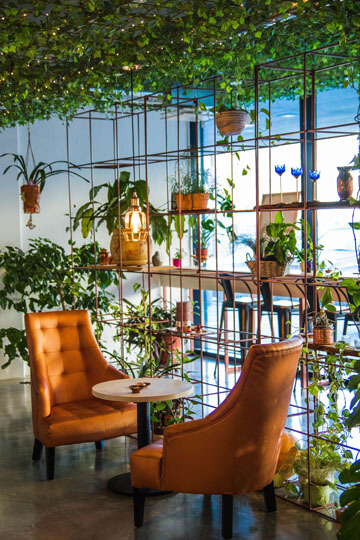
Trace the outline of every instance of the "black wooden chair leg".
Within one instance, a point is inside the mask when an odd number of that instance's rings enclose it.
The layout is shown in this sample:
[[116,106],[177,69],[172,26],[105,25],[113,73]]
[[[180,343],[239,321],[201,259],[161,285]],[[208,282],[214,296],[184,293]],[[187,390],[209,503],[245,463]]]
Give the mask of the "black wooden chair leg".
[[46,448],[46,465],[47,479],[50,480],[54,479],[54,475],[55,457],[55,447],[49,447],[51,448]]
[[137,527],[141,527],[143,524],[144,512],[145,502],[145,498],[144,491],[141,489],[137,488],[133,488],[133,497],[134,519],[134,526]]
[[273,512],[277,510],[274,486],[273,482],[270,483],[270,484],[263,488],[264,499],[266,508],[268,512]]
[[32,458],[32,460],[37,461],[41,459],[42,455],[43,448],[43,444],[37,439],[35,437],[34,444]]
[[104,442],[102,441],[95,441],[96,450],[102,450],[104,447]]
[[233,519],[233,495],[225,494],[222,497],[222,535],[224,539],[232,539]]

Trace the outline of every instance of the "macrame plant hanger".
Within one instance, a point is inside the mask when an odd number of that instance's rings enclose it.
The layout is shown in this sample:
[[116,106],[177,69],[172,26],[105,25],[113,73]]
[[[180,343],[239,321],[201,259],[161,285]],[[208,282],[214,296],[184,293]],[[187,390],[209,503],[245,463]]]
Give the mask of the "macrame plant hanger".
[[[31,142],[30,126],[28,124],[27,129],[28,137],[26,154],[25,159],[26,172],[28,170],[29,154],[31,154],[31,156],[33,163],[33,170],[35,167],[35,160]],[[32,219],[32,212],[26,225],[30,230],[32,230],[37,226],[33,224]],[[29,178],[29,185],[33,185],[33,182],[31,178]]]

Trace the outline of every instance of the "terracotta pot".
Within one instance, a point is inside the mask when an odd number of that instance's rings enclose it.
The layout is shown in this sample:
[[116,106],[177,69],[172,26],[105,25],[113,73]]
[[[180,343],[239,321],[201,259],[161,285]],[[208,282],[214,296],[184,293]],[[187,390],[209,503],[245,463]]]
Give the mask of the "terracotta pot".
[[248,112],[241,110],[230,110],[217,113],[215,117],[216,126],[222,136],[227,136],[236,135],[241,133],[245,127],[248,116]]
[[341,201],[348,201],[352,195],[353,191],[353,178],[350,172],[352,166],[345,166],[341,167],[337,167],[339,172],[337,179],[337,190]]
[[195,254],[195,257],[196,261],[202,263],[206,261],[208,257],[208,248],[201,248],[200,251],[197,247]]
[[179,268],[181,263],[181,259],[173,258],[173,266],[177,267],[178,268]]
[[[119,229],[114,229],[110,244],[110,248],[111,254],[115,263],[123,267],[144,266],[148,265],[148,240],[132,241],[126,241],[121,231],[121,251],[120,253]],[[151,252],[151,241],[150,239],[149,252]]]
[[208,204],[209,198],[210,197],[209,193],[193,193],[192,196],[192,209],[195,210],[204,210],[208,208]]
[[176,361],[174,362],[174,356],[176,351],[181,349],[181,337],[171,334],[172,333],[167,334],[163,333],[165,334],[161,334],[162,345],[166,350],[161,350],[160,358],[159,362],[161,366],[165,366],[168,362],[169,356],[171,354],[173,358],[173,362],[172,363],[176,363]]
[[315,344],[330,345],[334,343],[334,333],[332,328],[318,327],[314,327],[313,330],[313,343]]
[[192,208],[192,198],[191,194],[183,194],[179,193],[181,194],[176,194],[176,203],[177,209],[180,209],[180,198],[181,200],[181,209],[182,211],[191,210]]
[[36,185],[21,185],[21,196],[23,203],[23,207],[24,213],[40,213],[40,186]]

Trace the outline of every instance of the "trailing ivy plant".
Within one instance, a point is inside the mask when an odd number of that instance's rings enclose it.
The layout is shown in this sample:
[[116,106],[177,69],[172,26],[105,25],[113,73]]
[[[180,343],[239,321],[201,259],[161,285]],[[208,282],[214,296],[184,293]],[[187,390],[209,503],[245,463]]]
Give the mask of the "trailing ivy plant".
[[[62,117],[71,115],[81,107],[90,106],[105,111],[128,91],[131,85],[129,71],[133,70],[134,90],[161,91],[174,81],[197,84],[201,80],[216,74],[223,75],[218,84],[220,91],[230,93],[235,84],[240,97],[247,97],[246,81],[253,76],[253,69],[255,65],[331,44],[341,42],[338,51],[345,52],[357,62],[360,57],[360,6],[358,0],[327,0],[287,2],[283,0],[255,0],[251,2],[220,0],[209,2],[186,0],[159,0],[155,3],[141,2],[117,2],[113,0],[93,0],[56,2],[4,0],[0,6],[1,31],[0,36],[0,126],[4,127],[50,117],[55,114]],[[348,66],[342,66],[336,76],[324,69],[319,75],[320,88],[337,87],[347,85],[350,76],[357,77]],[[333,62],[333,58],[311,57],[312,64],[324,67]],[[286,89],[274,83],[273,98],[293,90],[288,81]],[[289,68],[297,67],[295,58]],[[273,72],[266,72],[270,79]]]
[[[109,311],[113,297],[109,289],[113,285],[117,285],[118,278],[116,273],[104,271],[97,273],[98,300],[96,301],[94,272],[75,270],[73,275],[71,254],[66,253],[63,248],[47,239],[41,238],[30,241],[28,250],[24,251],[17,247],[7,247],[0,252],[0,270],[4,271],[0,293],[0,309],[5,310],[14,310],[19,313],[36,312],[51,310],[88,309],[95,324],[96,337],[100,340],[105,325],[94,318],[98,307],[98,314]],[[6,368],[16,358],[21,358],[29,364],[28,352],[26,342],[25,331],[12,327],[0,328],[0,347],[4,353],[6,361],[1,367]],[[92,265],[100,251],[99,245],[91,243],[79,247],[73,246],[74,267]]]

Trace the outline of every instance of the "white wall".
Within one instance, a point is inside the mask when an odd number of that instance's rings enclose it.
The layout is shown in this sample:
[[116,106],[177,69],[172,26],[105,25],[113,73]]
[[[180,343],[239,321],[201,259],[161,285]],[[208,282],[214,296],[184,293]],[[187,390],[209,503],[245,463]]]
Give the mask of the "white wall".
[[[19,193],[20,187],[16,180],[16,172],[10,171],[1,177],[2,186],[0,201],[0,250],[7,246],[16,246],[27,250],[30,240],[38,237],[47,238],[68,250],[69,233],[64,230],[69,226],[69,197],[67,173],[49,179],[41,196],[40,214],[33,216],[33,221],[36,226],[32,231],[25,226],[29,216],[23,214]],[[40,121],[31,126],[31,141],[36,161],[48,162],[67,159],[66,128],[63,122],[55,118],[48,121]],[[75,119],[69,126],[69,147],[70,161],[76,164],[90,162],[89,120]],[[114,156],[113,123],[108,120],[93,120],[91,133],[93,160],[111,160]],[[164,210],[167,200],[166,185],[166,163],[153,163],[148,166],[150,190],[150,200],[156,206],[162,206]],[[25,155],[27,147],[27,129],[24,125],[0,132],[0,153],[11,152]],[[152,112],[148,118],[148,153],[165,152],[165,125],[158,112]],[[131,124],[129,118],[119,121],[119,157],[132,157]],[[72,204],[79,206],[87,201],[90,186],[80,179],[74,177],[71,181],[71,192]],[[0,371],[0,379],[22,377],[27,374],[27,368],[21,359],[12,363],[10,367]],[[21,314],[0,310],[0,326],[23,328],[23,318]],[[114,180],[114,170],[95,169],[93,175],[94,185]],[[177,122],[168,122],[168,150],[177,149]],[[134,299],[132,288],[133,283],[140,280],[138,275],[127,273],[127,279],[123,285],[123,293],[125,297]],[[139,118],[140,144],[138,149],[137,122],[135,136],[136,152],[144,154],[144,129],[143,118]],[[187,148],[188,140],[188,122],[180,122],[180,148]],[[103,247],[109,248],[110,237],[104,225],[96,234],[96,238]],[[164,247],[153,246],[152,252],[159,250],[165,265],[167,261]],[[136,169],[136,179],[145,177],[145,168],[144,164]],[[0,158],[0,174],[10,162],[10,158]],[[75,232],[74,239],[79,246],[84,241],[79,230]],[[133,172],[130,159],[126,161],[126,170]],[[90,170],[83,170],[82,174],[90,179]],[[0,363],[4,362],[4,355],[0,350]],[[147,286],[147,279],[141,278],[142,285]],[[168,170],[169,174],[173,173],[174,163]],[[58,167],[66,169],[66,163]],[[161,291],[154,291],[157,297]]]

